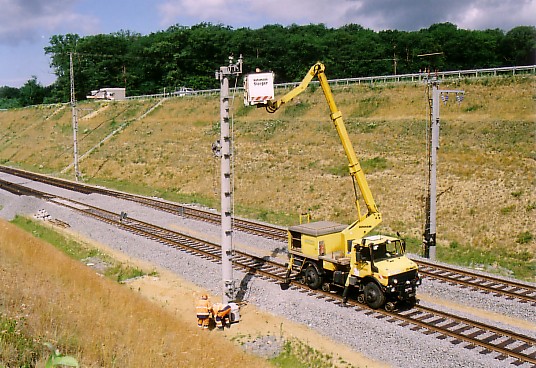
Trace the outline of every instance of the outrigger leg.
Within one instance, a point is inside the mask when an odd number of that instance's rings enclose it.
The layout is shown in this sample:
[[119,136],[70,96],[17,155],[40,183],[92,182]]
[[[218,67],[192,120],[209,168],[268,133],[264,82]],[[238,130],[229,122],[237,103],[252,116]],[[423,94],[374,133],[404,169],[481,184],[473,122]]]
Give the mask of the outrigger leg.
[[281,289],[285,290],[286,288],[287,290],[290,284],[290,275],[291,275],[294,262],[294,257],[290,257],[290,258],[284,280],[283,281],[280,285]]
[[343,304],[346,304],[348,300],[348,295],[350,284],[350,276],[349,274],[345,283],[345,287],[343,291],[343,301],[342,299]]

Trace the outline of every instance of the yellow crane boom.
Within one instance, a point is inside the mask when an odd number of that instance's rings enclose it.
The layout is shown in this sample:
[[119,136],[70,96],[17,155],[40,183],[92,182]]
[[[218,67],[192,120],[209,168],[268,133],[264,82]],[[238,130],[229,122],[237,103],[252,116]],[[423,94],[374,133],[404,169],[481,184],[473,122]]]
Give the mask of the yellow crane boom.
[[[244,101],[246,105],[264,105],[268,112],[274,112],[303,92],[315,77],[318,79],[330,110],[330,117],[336,129],[348,160],[348,166],[352,179],[356,198],[355,203],[358,214],[357,219],[349,226],[328,221],[316,221],[289,227],[288,232],[288,243],[289,261],[284,286],[294,279],[306,284],[312,289],[330,290],[331,286],[343,287],[343,301],[347,300],[351,288],[355,290],[357,299],[373,308],[384,306],[386,310],[391,311],[398,305],[406,304],[412,306],[417,302],[416,289],[420,282],[417,265],[405,256],[405,244],[403,240],[383,235],[365,236],[381,223],[382,217],[378,210],[372,194],[349,137],[341,113],[337,107],[325,73],[325,66],[318,61],[310,69],[298,86],[278,99],[273,99],[273,72],[263,73],[259,71],[248,75],[244,83],[245,89]],[[361,214],[358,196],[360,192],[368,211]]]
[[[381,215],[378,210],[365,176],[359,162],[342,118],[342,114],[337,107],[325,73],[325,66],[321,63],[317,62],[310,69],[298,86],[279,99],[267,101],[266,108],[268,112],[276,112],[281,106],[290,101],[306,90],[313,78],[318,78],[321,87],[330,109],[330,116],[332,121],[335,126],[349,163],[349,170],[353,180],[356,197],[355,203],[358,214],[358,219],[343,232],[348,236],[353,235],[357,237],[361,237],[365,235],[381,223]],[[362,196],[367,208],[367,213],[361,213],[359,202],[357,196],[356,183]]]

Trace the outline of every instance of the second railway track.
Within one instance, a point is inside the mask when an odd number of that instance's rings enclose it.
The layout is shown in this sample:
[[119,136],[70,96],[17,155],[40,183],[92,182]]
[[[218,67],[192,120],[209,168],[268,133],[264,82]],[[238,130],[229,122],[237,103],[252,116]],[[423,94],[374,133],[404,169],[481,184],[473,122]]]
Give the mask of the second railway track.
[[[289,286],[293,289],[338,305],[342,308],[354,308],[359,312],[414,330],[418,330],[427,335],[433,334],[437,339],[448,339],[453,344],[465,343],[467,349],[480,348],[480,354],[493,354],[493,358],[502,361],[511,357],[513,365],[529,364],[536,367],[536,348],[534,340],[528,336],[433,309],[418,305],[410,310],[391,312],[370,309],[354,300],[344,304],[340,295],[334,292],[314,291],[298,282],[292,282]],[[90,205],[29,188],[19,184],[11,183],[1,180],[0,187],[18,195],[30,195],[38,197],[114,226],[118,228],[217,263],[221,261],[221,249],[218,244],[180,233],[132,218],[122,218],[120,214],[101,209]],[[247,274],[253,274],[276,283],[282,283],[286,270],[285,265],[262,257],[234,250],[232,267]]]
[[[418,265],[421,276],[439,280],[439,281],[466,288],[470,288],[483,293],[490,293],[500,297],[517,300],[522,303],[529,303],[536,307],[536,288],[526,284],[504,279],[462,270],[455,268],[419,260],[414,260]],[[215,224],[219,224],[221,220],[219,213],[165,201],[159,199],[145,197],[69,181],[50,177],[8,167],[0,166],[0,171],[13,175],[85,194],[96,193],[126,200],[183,217]],[[236,230],[286,243],[287,237],[286,229],[245,219],[233,218],[233,226]]]

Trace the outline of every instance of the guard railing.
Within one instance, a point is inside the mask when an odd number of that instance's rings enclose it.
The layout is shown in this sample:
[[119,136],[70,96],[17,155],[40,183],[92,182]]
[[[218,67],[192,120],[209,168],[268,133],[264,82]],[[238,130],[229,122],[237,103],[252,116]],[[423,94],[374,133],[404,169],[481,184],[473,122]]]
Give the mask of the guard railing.
[[[536,65],[531,65],[527,66],[519,66],[491,68],[438,72],[433,74],[441,79],[464,78],[476,78],[488,76],[510,75],[523,74],[536,74]],[[357,84],[393,83],[402,82],[418,82],[428,77],[429,73],[415,73],[395,75],[377,76],[352,78],[334,79],[327,81],[333,86]],[[208,89],[206,90],[196,90],[195,92],[186,94],[179,92],[163,93],[147,95],[133,96],[127,97],[127,99],[143,99],[158,98],[179,97],[183,98],[188,97],[219,94],[220,89]],[[274,88],[295,88],[300,82],[275,84]],[[233,92],[243,91],[243,86],[229,89]],[[319,83],[316,81],[311,83]]]

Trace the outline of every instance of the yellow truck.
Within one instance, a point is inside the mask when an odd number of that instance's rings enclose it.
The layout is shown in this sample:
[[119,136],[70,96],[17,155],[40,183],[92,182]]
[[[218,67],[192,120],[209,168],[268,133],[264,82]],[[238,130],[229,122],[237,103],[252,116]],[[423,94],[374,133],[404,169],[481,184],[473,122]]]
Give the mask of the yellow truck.
[[[289,261],[286,281],[296,280],[306,284],[313,289],[321,288],[326,291],[341,290],[345,303],[350,296],[372,308],[384,307],[387,311],[391,311],[402,305],[411,307],[417,302],[416,290],[421,281],[416,263],[405,256],[405,242],[398,238],[381,235],[368,234],[381,223],[382,217],[377,207],[347,132],[341,113],[337,107],[325,73],[325,66],[319,62],[312,66],[299,85],[279,99],[265,99],[272,94],[266,90],[266,85],[273,85],[273,80],[269,80],[256,90],[255,77],[247,76],[245,86],[245,98],[246,104],[264,108],[272,113],[304,91],[312,80],[317,77],[331,112],[330,117],[336,129],[348,160],[348,165],[354,188],[357,218],[350,226],[327,221],[310,222],[290,227],[288,231],[288,245]],[[358,190],[368,210],[362,212],[359,203]],[[272,73],[263,73],[262,79],[273,77]]]

